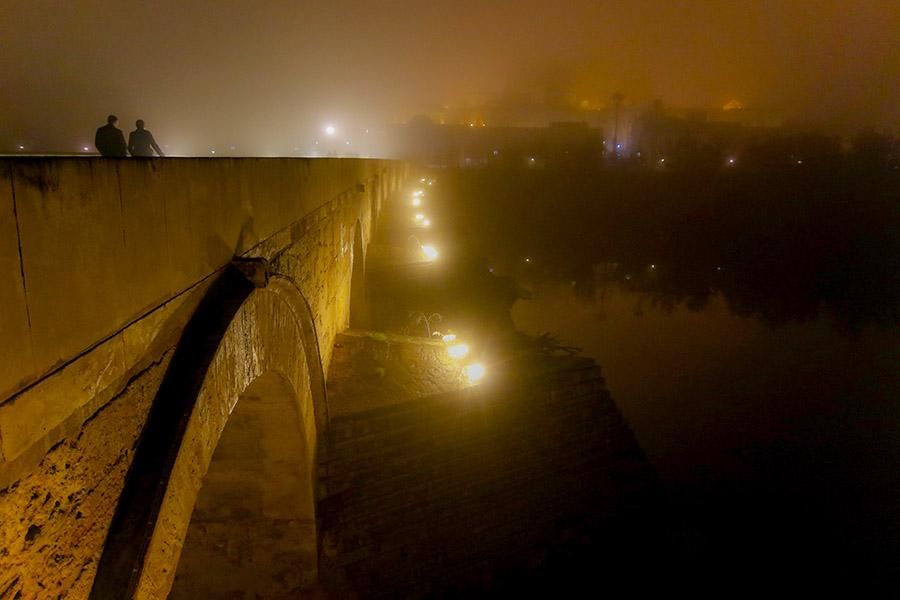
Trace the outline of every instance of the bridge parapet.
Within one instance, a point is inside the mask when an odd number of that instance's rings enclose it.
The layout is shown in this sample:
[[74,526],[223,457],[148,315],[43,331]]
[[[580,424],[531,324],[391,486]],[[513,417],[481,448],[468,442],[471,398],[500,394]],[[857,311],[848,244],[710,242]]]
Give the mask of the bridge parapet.
[[[159,357],[150,346],[171,347],[212,276],[237,256],[271,255],[297,239],[309,225],[296,226],[308,216],[325,211],[338,198],[379,201],[399,183],[405,168],[403,164],[385,160],[256,158],[129,160],[85,158],[17,158],[0,160],[0,328],[4,342],[0,347],[0,486],[7,485],[63,437],[77,431],[81,424],[119,392],[124,384]],[[335,221],[330,234],[341,248],[352,246],[354,232]]]

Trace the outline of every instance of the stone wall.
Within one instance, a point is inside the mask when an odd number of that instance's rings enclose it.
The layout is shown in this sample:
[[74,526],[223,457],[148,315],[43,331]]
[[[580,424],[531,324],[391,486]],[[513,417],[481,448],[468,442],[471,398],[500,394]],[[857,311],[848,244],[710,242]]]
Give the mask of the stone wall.
[[[329,374],[330,401],[359,407],[363,410],[333,418],[320,446],[317,514],[320,542],[319,583],[334,597],[398,598],[453,597],[573,597],[600,595],[630,580],[641,571],[642,559],[657,551],[665,529],[659,523],[659,483],[605,387],[598,367],[584,358],[517,355],[508,381],[488,381],[480,386],[371,408],[351,397],[361,391],[346,387],[333,389],[334,374]],[[341,336],[348,346],[337,350],[364,366],[378,351]],[[407,353],[423,372],[433,360],[425,351],[417,360]],[[572,580],[574,573],[593,587],[577,589]],[[580,564],[570,560],[575,557],[588,558]]]
[[6,342],[0,350],[0,487],[0,597],[87,597],[100,552],[142,425],[182,330],[213,279],[235,254],[264,257],[303,294],[312,312],[321,359],[327,369],[333,338],[348,322],[352,261],[355,226],[368,241],[373,211],[403,177],[403,165],[382,161],[279,159],[220,159],[112,160],[79,158],[0,160],[0,326]]

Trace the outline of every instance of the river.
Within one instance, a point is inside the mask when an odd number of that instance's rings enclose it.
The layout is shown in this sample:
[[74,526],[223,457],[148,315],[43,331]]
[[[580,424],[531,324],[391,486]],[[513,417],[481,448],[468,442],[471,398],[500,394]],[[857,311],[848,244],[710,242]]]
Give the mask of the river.
[[600,363],[610,392],[669,491],[675,512],[697,536],[686,544],[706,571],[728,581],[753,581],[756,590],[780,589],[811,593],[851,592],[890,597],[900,584],[900,246],[896,177],[875,189],[851,180],[809,176],[785,180],[757,175],[711,180],[679,175],[455,172],[437,173],[442,182],[429,209],[447,233],[440,240],[481,258],[493,274],[509,276],[524,292],[511,311],[516,328],[533,335],[549,333],[562,345],[576,346]]

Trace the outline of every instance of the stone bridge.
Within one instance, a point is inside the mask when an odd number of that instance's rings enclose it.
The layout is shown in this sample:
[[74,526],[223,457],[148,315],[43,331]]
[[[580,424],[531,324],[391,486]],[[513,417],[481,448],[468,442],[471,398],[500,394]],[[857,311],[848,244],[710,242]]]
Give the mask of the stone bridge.
[[[0,598],[94,598],[190,596],[191,573],[202,573],[215,553],[250,552],[300,566],[289,574],[299,588],[315,581],[314,456],[318,437],[329,417],[323,385],[336,335],[347,327],[364,279],[365,251],[383,200],[403,182],[406,166],[392,161],[336,159],[213,159],[115,160],[87,158],[0,159],[0,493]],[[184,588],[172,588],[176,572],[184,574]]]

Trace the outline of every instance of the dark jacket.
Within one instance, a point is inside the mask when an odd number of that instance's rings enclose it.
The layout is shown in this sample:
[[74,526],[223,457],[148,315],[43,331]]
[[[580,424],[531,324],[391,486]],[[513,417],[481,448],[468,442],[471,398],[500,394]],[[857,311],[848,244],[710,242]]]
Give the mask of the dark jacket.
[[110,123],[97,129],[95,140],[95,146],[102,156],[113,157],[123,157],[127,156],[127,149],[123,132]]
[[128,149],[132,156],[139,157],[150,157],[154,156],[153,151],[155,150],[160,157],[164,155],[149,131],[145,129],[136,129],[129,134]]

